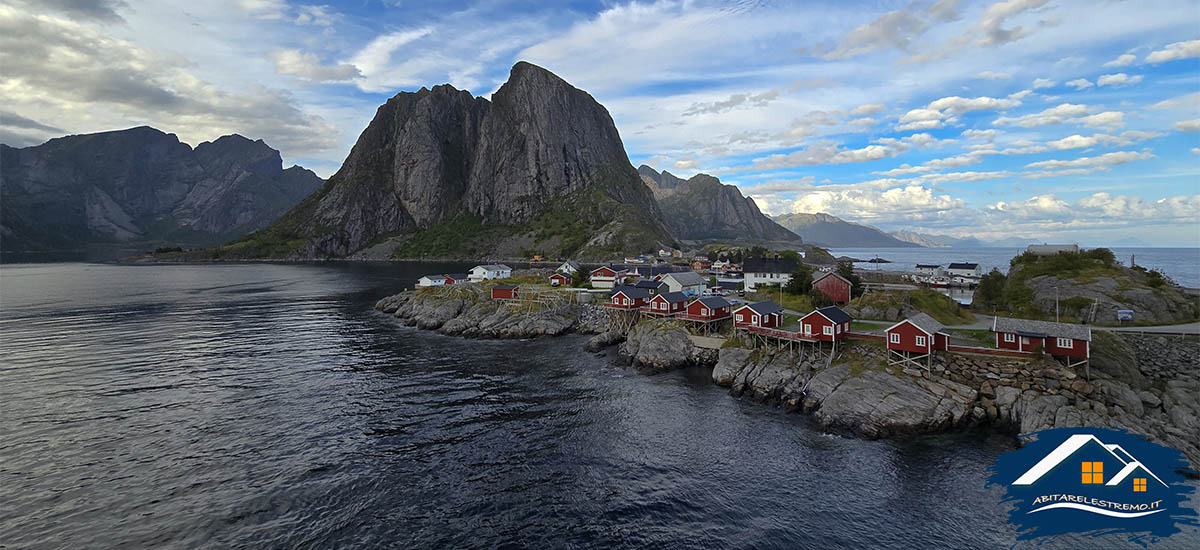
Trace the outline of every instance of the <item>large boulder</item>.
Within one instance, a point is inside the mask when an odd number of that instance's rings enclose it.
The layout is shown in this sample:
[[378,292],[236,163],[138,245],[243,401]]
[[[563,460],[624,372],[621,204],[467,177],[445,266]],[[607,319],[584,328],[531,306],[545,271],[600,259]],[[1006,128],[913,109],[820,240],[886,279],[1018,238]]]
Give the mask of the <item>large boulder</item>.
[[661,371],[679,368],[694,364],[702,364],[707,356],[694,345],[686,328],[677,321],[669,319],[653,319],[638,323],[626,336],[626,340],[619,349],[619,355],[631,365]]

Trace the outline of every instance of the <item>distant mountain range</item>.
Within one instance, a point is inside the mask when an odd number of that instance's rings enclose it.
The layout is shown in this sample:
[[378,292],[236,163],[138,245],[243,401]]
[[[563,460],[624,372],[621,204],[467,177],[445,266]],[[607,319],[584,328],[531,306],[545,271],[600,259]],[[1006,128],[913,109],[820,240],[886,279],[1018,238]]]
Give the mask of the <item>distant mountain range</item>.
[[801,243],[801,238],[761,213],[753,199],[743,196],[736,186],[723,184],[715,177],[705,174],[698,174],[685,181],[666,171],[659,172],[645,164],[637,168],[641,178],[652,191],[662,211],[667,226],[677,238],[691,241],[706,240],[717,240],[731,242],[753,242],[776,241]]
[[917,247],[922,245],[899,239],[873,227],[850,222],[824,213],[811,214],[803,213],[793,213],[773,217],[776,222],[800,236],[805,243],[835,248],[872,248],[895,247]]
[[5,251],[77,250],[99,245],[151,243],[208,246],[260,229],[324,184],[316,174],[297,165],[284,170],[280,153],[260,140],[256,141],[234,134],[192,148],[173,135],[145,126],[125,130],[68,136],[30,147],[15,148],[0,144],[0,236]]

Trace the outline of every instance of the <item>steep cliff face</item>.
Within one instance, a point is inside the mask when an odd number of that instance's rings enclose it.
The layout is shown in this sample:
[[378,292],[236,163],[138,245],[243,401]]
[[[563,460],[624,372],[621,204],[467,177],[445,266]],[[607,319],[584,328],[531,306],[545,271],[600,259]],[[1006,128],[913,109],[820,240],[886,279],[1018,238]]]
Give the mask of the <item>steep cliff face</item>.
[[516,256],[523,251],[594,259],[622,251],[644,251],[672,241],[651,193],[631,167],[612,119],[604,108],[587,94],[542,68],[522,62],[513,67],[508,81],[488,101],[447,85],[398,94],[381,106],[341,167],[324,188],[263,231],[215,251],[216,257],[249,257],[322,258],[343,257],[367,248],[373,253],[399,257],[446,256]]
[[690,240],[720,239],[747,242],[776,241],[791,241],[800,242],[800,237],[776,223],[761,213],[752,199],[741,194],[737,187],[723,184],[715,177],[705,174],[699,174],[685,181],[678,178],[667,172],[659,173],[644,165],[637,170],[649,187],[650,186],[658,200],[668,227],[678,238]]
[[4,208],[0,229],[6,251],[72,249],[100,243],[153,241],[186,244],[209,244],[260,229],[322,184],[316,174],[296,166],[283,171],[280,153],[263,143],[232,134],[193,148],[173,136],[147,126],[125,130],[57,138],[38,146],[18,149],[0,145],[1,192]]
[[876,228],[845,221],[837,217],[822,213],[813,214],[803,213],[793,213],[774,217],[776,222],[801,236],[807,243],[833,247],[917,247],[921,245],[900,240],[885,233]]

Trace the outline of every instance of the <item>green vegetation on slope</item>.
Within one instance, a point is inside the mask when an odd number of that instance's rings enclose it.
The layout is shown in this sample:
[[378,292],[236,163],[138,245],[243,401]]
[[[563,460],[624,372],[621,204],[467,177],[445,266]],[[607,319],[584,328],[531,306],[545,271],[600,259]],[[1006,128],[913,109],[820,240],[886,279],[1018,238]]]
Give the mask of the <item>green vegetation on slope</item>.
[[960,307],[956,301],[935,291],[928,289],[919,289],[910,291],[892,291],[874,292],[866,294],[852,300],[849,304],[859,309],[870,307],[880,311],[884,311],[891,308],[903,309],[906,304],[927,314],[944,324],[953,325],[970,323],[974,321],[974,314]]

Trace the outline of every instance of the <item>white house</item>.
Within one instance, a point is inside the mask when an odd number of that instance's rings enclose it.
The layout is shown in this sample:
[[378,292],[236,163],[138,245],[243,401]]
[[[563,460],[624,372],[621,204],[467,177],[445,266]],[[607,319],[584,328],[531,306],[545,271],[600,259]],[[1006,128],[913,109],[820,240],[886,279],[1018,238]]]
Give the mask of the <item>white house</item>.
[[580,264],[572,260],[567,260],[556,269],[557,273],[558,272],[570,274],[574,274],[579,272],[581,268]]
[[446,276],[441,274],[437,274],[435,275],[426,275],[419,278],[416,284],[417,287],[443,286],[445,284]]
[[950,277],[960,276],[963,277],[972,277],[977,278],[982,276],[982,271],[980,265],[976,263],[950,263],[944,274]]
[[491,279],[501,279],[511,277],[512,273],[512,268],[503,264],[487,264],[473,267],[470,271],[468,277],[471,282],[476,282]]
[[662,275],[661,281],[666,283],[670,292],[680,292],[688,296],[693,296],[701,294],[704,290],[704,281],[700,274],[692,271],[687,271],[683,272],[673,272]]
[[744,277],[744,287],[746,291],[753,291],[758,285],[781,285],[787,283],[797,268],[797,262],[791,258],[746,258],[743,265]]
[[940,265],[932,264],[916,264],[916,270],[919,275],[931,277],[937,277],[942,275],[942,269]]

